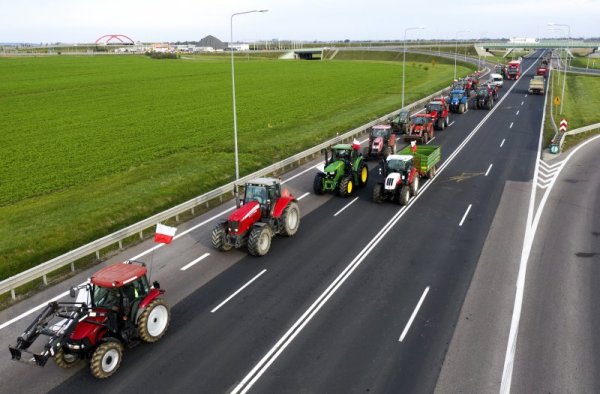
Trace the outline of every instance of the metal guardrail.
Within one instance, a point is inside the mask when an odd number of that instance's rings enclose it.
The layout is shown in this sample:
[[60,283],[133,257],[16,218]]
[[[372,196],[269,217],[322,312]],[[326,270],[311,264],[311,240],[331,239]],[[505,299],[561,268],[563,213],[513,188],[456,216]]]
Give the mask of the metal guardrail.
[[[189,211],[193,214],[195,208],[204,204],[208,207],[211,200],[218,199],[222,202],[225,195],[233,196],[234,181],[230,183],[185,202],[127,227],[64,254],[0,282],[0,295],[11,292],[12,300],[16,299],[15,289],[36,279],[43,278],[44,285],[48,283],[47,276],[50,272],[71,264],[71,271],[75,271],[74,262],[95,253],[98,260],[100,256],[100,250],[118,244],[119,249],[123,249],[122,240],[137,234],[143,239],[143,231],[148,229],[165,220],[172,218],[179,220],[178,216]],[[369,128],[394,116],[404,109],[411,109],[425,104],[428,100],[449,90],[449,88],[445,88],[407,106],[392,112],[377,119],[309,149],[239,179],[238,184],[242,183],[253,178],[265,176],[284,170],[290,166],[307,159],[311,159],[321,154],[321,150],[337,143],[351,139],[363,133]]]
[[581,133],[586,132],[592,131],[598,129],[600,130],[600,123],[597,123],[583,127],[571,130],[564,133],[566,135],[573,135]]

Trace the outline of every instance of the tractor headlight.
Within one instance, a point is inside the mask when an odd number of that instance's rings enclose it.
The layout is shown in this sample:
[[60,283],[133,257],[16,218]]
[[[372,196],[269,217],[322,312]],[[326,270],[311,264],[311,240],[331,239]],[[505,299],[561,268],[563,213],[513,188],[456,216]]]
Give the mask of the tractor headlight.
[[405,175],[403,175],[401,177],[403,181],[405,179]]

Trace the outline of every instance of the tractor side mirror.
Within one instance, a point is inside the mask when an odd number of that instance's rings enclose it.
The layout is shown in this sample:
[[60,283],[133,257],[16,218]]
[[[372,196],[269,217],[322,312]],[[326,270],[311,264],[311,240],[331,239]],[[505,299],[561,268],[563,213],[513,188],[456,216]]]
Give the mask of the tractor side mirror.
[[76,291],[74,287],[70,287],[69,292],[70,297],[72,298],[76,298]]
[[154,281],[153,284],[153,288],[156,289],[160,289],[160,285],[158,281]]

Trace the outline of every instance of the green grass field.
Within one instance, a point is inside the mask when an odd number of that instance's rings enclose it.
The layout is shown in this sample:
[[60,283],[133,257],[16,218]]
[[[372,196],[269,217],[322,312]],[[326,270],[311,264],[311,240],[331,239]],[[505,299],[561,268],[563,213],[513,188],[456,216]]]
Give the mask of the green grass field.
[[[567,118],[569,125],[569,130],[571,130],[592,124],[600,122],[600,115],[596,109],[600,106],[600,77],[577,74],[567,74],[563,107],[563,113],[559,114],[560,106],[554,108],[554,117],[557,127],[561,118]],[[550,98],[556,96],[561,96],[562,91],[563,73],[552,72],[553,91],[549,92],[551,95],[548,101],[551,102]],[[589,132],[566,137],[565,143],[562,149],[567,150],[591,135],[599,134],[596,132]],[[544,146],[547,146],[554,135],[554,130],[551,125],[550,120],[550,109],[547,107],[547,117],[544,135]]]
[[596,57],[597,58],[591,58],[575,56],[572,60],[571,59],[570,65],[574,67],[586,68],[595,69],[600,69],[600,58]]
[[[231,68],[228,57],[198,56],[177,60],[156,60],[141,56],[53,56],[45,57],[0,58],[0,119],[3,131],[0,137],[0,280],[231,181],[234,177],[231,96]],[[241,175],[247,174],[398,108],[401,94],[401,63],[390,61],[282,61],[239,56],[236,61],[236,84]],[[453,68],[446,64],[417,63],[407,56],[405,101],[410,102],[450,84]],[[459,72],[465,75],[469,70],[461,65]]]

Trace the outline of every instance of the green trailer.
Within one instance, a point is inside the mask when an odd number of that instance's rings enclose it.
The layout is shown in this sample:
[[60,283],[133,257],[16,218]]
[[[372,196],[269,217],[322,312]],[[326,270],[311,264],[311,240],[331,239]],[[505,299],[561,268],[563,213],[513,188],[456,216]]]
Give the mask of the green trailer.
[[[403,149],[397,154],[402,155],[412,155],[414,165],[421,177],[426,176],[430,178],[434,177],[437,169],[437,164],[441,159],[441,147],[433,145],[416,145],[414,148],[409,145]],[[412,151],[416,148],[415,152]]]

